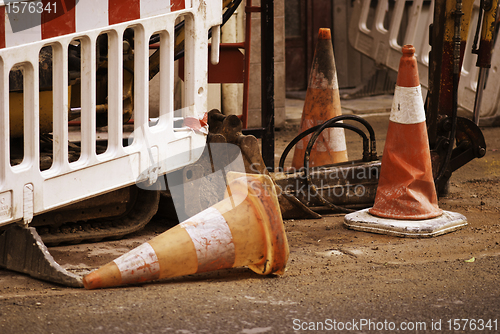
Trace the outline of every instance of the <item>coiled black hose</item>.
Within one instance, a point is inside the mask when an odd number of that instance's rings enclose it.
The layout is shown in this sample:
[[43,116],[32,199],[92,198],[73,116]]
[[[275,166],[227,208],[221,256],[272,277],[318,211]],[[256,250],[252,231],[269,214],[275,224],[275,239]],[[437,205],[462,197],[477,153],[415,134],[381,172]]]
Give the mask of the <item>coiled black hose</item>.
[[[328,120],[321,124],[306,130],[294,138],[285,149],[280,159],[279,166],[280,170],[283,170],[286,158],[291,149],[302,139],[313,132],[304,153],[304,172],[308,189],[312,190],[317,196],[321,203],[333,210],[345,213],[349,213],[355,211],[333,204],[321,195],[311,179],[309,164],[311,150],[319,136],[326,128],[337,127],[351,130],[359,134],[363,140],[363,161],[372,161],[377,159],[375,140],[375,134],[373,129],[369,123],[361,117],[354,115],[340,115]],[[341,123],[339,122],[345,119],[357,121],[365,126],[370,135],[370,141],[369,143],[368,138],[364,132],[358,128],[352,125]]]
[[[372,161],[377,159],[375,133],[371,125],[364,119],[355,115],[339,115],[321,124],[308,129],[298,135],[287,145],[280,158],[279,165],[280,170],[283,170],[285,161],[287,156],[293,147],[302,139],[308,135],[319,130],[318,132],[318,136],[323,130],[329,127],[341,127],[357,132],[363,139],[363,161]],[[368,132],[370,137],[369,142],[369,151],[368,151],[366,134],[361,130],[355,126],[344,124],[347,126],[337,126],[331,125],[339,122],[346,119],[356,121],[364,125]],[[318,130],[324,125],[327,123],[330,125]]]

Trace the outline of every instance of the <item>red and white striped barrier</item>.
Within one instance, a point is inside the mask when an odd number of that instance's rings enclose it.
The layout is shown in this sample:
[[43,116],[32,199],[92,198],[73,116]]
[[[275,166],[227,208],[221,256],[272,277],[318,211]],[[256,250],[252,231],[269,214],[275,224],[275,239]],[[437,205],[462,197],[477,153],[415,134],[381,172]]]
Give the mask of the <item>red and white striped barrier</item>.
[[31,1],[4,1],[4,5],[0,7],[0,48],[16,46],[34,42],[54,37],[75,33],[79,33],[120,23],[165,14],[175,11],[192,8],[191,0],[110,0],[106,1],[100,0],[39,0]]

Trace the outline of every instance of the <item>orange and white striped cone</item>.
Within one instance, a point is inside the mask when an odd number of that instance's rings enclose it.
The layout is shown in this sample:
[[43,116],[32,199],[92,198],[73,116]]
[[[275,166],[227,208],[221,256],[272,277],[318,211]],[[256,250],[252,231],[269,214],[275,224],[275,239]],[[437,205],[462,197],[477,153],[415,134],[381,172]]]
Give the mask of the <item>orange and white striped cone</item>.
[[[330,119],[341,114],[340,98],[330,29],[322,28],[319,31],[312,67],[301,120],[301,132],[302,132],[314,126],[321,124]],[[329,165],[336,163],[348,161],[344,130],[343,128],[328,128],[323,131],[312,148],[309,163],[309,167]],[[296,144],[292,163],[292,167],[296,169],[303,167],[305,149],[312,135],[308,135]]]
[[372,208],[345,215],[344,225],[353,229],[402,236],[412,236],[419,237],[440,235],[457,229],[467,225],[466,218],[461,214],[443,211],[438,206],[436,191],[433,179],[423,100],[420,86],[414,47],[406,44],[403,48],[403,55],[400,61],[396,87],[390,116],[390,120],[381,165],[380,176],[374,205]]
[[227,173],[230,195],[220,202],[196,215],[89,274],[82,279],[85,288],[90,289],[110,287],[143,282],[235,267],[247,266],[256,273],[264,275],[274,273],[283,275],[289,254],[288,244],[274,185],[269,176],[232,173]]

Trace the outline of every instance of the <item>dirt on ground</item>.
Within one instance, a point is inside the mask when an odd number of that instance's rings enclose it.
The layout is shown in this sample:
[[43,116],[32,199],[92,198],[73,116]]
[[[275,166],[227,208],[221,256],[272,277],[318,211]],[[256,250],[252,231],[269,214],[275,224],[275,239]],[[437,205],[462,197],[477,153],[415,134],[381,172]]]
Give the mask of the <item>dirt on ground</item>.
[[[118,288],[90,291],[65,287],[33,279],[27,276],[4,270],[0,270],[0,333],[36,332],[41,333],[247,333],[344,332],[353,326],[352,332],[401,332],[410,325],[418,332],[494,332],[500,330],[500,294],[498,287],[500,280],[500,133],[497,128],[484,128],[483,132],[487,143],[487,155],[483,158],[472,161],[453,174],[448,195],[439,199],[439,206],[443,209],[461,213],[467,217],[468,226],[460,230],[433,238],[405,238],[355,231],[343,227],[344,214],[325,213],[318,219],[297,219],[284,221],[291,254],[284,276],[262,277],[245,268],[231,269]],[[75,273],[84,274],[108,262],[166,230],[172,223],[163,219],[155,219],[143,230],[122,240],[85,244],[50,247],[50,252],[63,267]],[[298,132],[298,123],[289,123],[276,133],[277,161],[285,146]],[[378,153],[382,154],[389,115],[366,117],[376,130]],[[350,160],[361,158],[361,145],[357,135],[346,133]]]

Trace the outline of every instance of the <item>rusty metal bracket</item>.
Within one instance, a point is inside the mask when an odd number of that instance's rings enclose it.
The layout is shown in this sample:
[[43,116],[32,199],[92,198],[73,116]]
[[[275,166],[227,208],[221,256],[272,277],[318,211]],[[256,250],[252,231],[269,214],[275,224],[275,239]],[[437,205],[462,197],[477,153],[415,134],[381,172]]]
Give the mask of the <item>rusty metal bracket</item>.
[[240,147],[245,165],[245,169],[247,173],[260,174],[268,174],[268,171],[261,155],[257,138],[252,135],[245,135],[242,131],[242,122],[236,115],[229,115],[227,116],[220,113],[220,111],[214,109],[209,112],[208,121],[210,132],[208,141],[212,143],[214,139],[210,136],[217,135],[223,135],[217,140],[224,140],[228,143],[233,144]]

